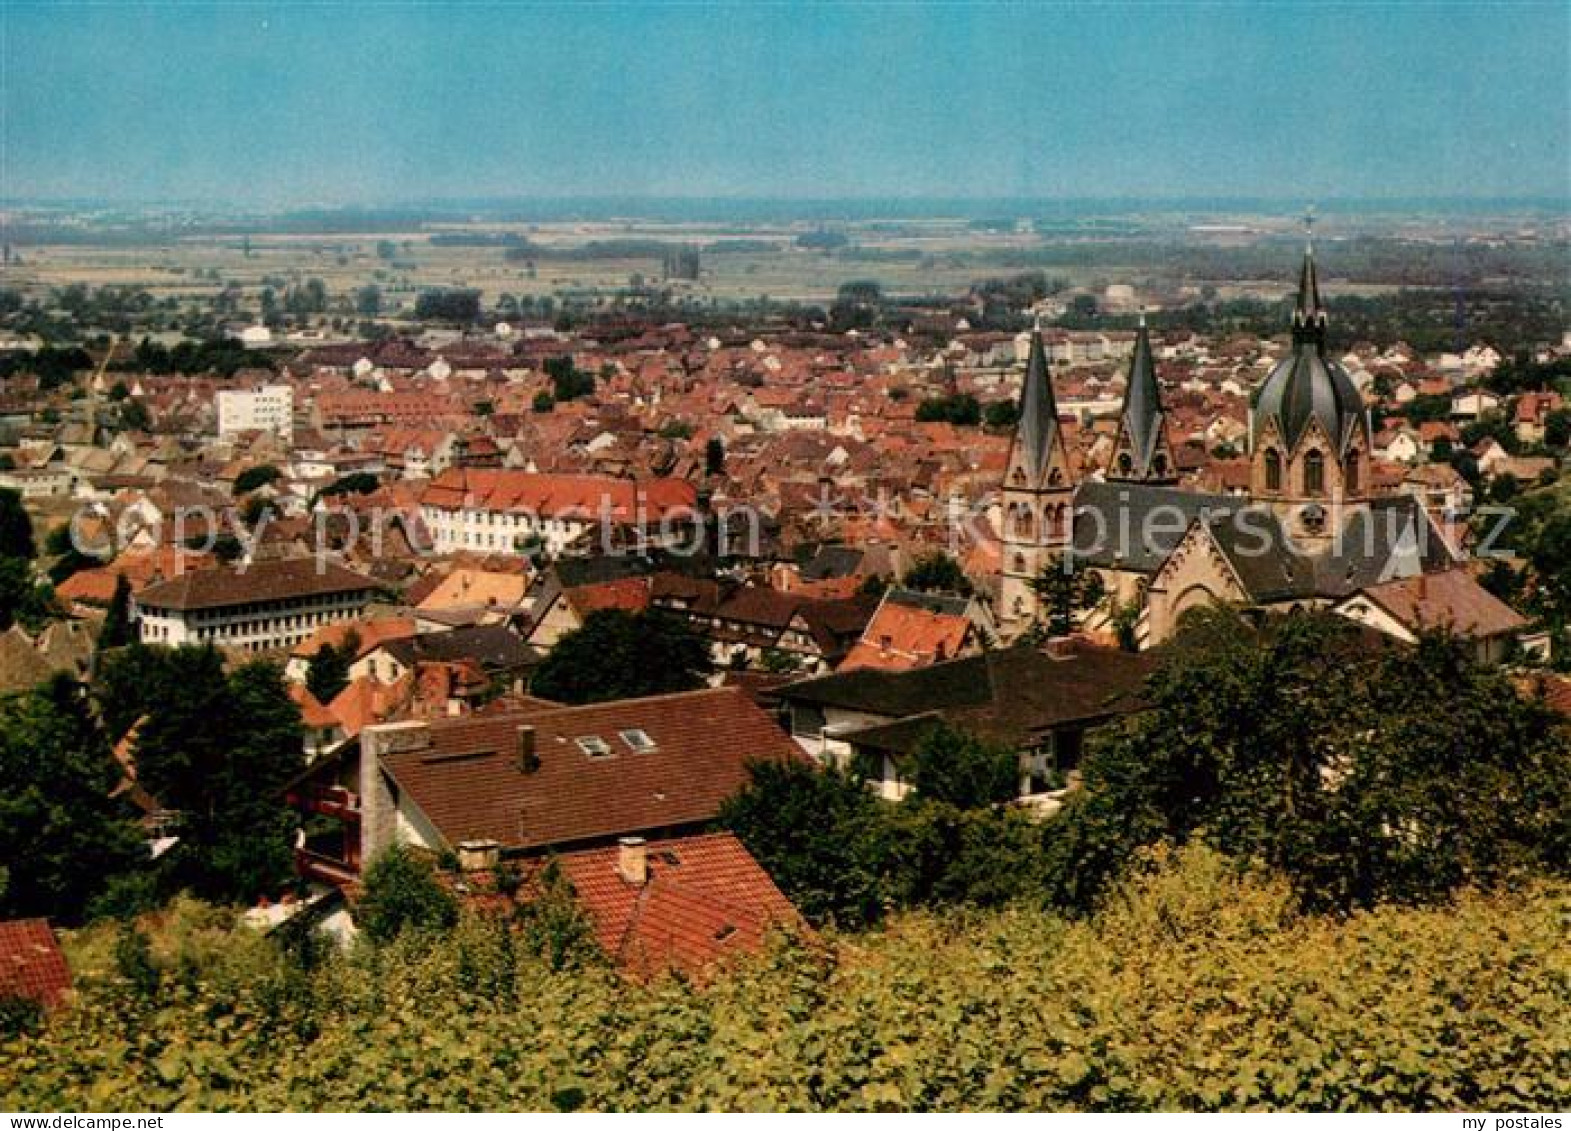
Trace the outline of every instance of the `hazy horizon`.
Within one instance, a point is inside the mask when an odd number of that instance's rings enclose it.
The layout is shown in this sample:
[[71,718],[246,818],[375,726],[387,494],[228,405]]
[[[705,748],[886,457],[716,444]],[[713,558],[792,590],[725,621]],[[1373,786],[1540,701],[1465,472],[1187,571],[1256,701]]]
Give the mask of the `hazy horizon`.
[[1420,200],[1562,202],[1571,196],[1571,7],[1561,3],[1289,3],[1141,3],[986,5],[881,3],[737,6],[713,4],[223,4],[137,5],[9,3],[0,9],[0,198],[124,205],[193,202],[241,208],[440,206],[468,201],[1106,201],[1245,200],[1293,207]]

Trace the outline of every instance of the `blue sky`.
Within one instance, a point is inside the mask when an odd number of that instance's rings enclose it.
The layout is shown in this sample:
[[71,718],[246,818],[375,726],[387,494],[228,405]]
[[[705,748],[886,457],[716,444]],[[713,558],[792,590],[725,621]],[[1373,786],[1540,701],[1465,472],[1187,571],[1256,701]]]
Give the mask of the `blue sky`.
[[378,4],[0,3],[0,196],[210,199],[241,204],[372,203],[432,197],[618,195],[784,197],[911,196],[1267,196],[1298,200],[1346,197],[1571,195],[1571,4],[1554,3],[922,4]]

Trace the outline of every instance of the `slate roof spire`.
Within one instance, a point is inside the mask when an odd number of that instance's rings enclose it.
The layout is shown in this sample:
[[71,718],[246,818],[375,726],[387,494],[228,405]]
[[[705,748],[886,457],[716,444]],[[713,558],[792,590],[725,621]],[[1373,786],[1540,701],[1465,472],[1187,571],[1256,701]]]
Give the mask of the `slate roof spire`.
[[1017,437],[1027,472],[1034,480],[1040,477],[1049,466],[1058,427],[1058,414],[1039,316],[1032,331],[1026,377],[1022,393]]
[[1163,410],[1158,379],[1143,307],[1127,379],[1121,415],[1122,430],[1127,440],[1127,448],[1134,461],[1134,477],[1144,479],[1150,475],[1152,461],[1162,445]]
[[1319,293],[1313,246],[1313,209],[1305,215],[1306,245],[1300,273],[1298,292],[1292,320],[1292,330],[1294,343],[1311,342],[1320,347],[1324,347],[1327,318]]

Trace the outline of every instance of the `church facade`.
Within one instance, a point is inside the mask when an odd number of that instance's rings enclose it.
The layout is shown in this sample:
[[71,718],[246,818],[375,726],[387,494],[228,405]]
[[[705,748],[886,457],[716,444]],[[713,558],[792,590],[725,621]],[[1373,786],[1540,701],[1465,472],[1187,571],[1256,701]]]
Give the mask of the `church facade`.
[[1136,638],[1143,647],[1162,642],[1174,632],[1181,616],[1191,608],[1216,602],[1277,611],[1306,607],[1335,607],[1365,590],[1397,580],[1458,570],[1462,560],[1415,497],[1373,493],[1371,470],[1372,432],[1369,415],[1353,382],[1327,349],[1327,325],[1312,246],[1305,251],[1291,324],[1292,348],[1256,390],[1251,403],[1249,430],[1250,489],[1247,495],[1214,495],[1181,488],[1148,331],[1142,321],[1130,365],[1112,453],[1105,471],[1095,476],[1077,475],[1059,422],[1050,372],[1039,331],[1033,333],[1018,426],[1002,486],[1002,575],[999,593],[1000,634],[1008,640],[1040,624],[1043,614],[1033,581],[1047,568],[1096,571],[1106,597],[1084,617],[1085,628],[1106,629],[1120,609],[1134,612]]

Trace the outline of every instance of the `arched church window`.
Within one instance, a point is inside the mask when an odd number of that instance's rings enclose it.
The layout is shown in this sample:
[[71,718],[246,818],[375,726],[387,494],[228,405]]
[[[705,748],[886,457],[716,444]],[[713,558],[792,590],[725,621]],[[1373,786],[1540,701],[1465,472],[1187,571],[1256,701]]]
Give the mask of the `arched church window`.
[[1053,486],[1061,485],[1063,478],[1061,471],[1055,466],[1050,473],[1049,480],[1049,484]]
[[1015,504],[1011,510],[1011,521],[1013,533],[1021,537],[1031,537],[1031,511],[1025,504]]
[[1126,452],[1119,455],[1117,462],[1119,472],[1123,475],[1129,475],[1133,469],[1133,463],[1131,455]]
[[1312,449],[1304,456],[1304,490],[1307,495],[1317,495],[1324,493],[1324,482],[1325,476],[1324,457],[1318,450]]
[[1022,470],[1018,468],[1014,472],[1012,478],[1012,483],[1017,486],[1025,484],[1025,477]]
[[1026,572],[1026,562],[1023,555],[1017,554],[1014,560],[1014,570],[1017,574]]
[[1158,454],[1153,458],[1152,467],[1154,474],[1160,477],[1167,475],[1167,462],[1164,454]]
[[1268,491],[1280,491],[1282,487],[1282,462],[1279,453],[1274,449],[1267,449],[1264,459],[1265,469],[1265,486]]
[[1344,477],[1346,492],[1351,494],[1360,491],[1360,485],[1359,452],[1353,451],[1346,456]]

